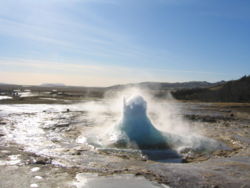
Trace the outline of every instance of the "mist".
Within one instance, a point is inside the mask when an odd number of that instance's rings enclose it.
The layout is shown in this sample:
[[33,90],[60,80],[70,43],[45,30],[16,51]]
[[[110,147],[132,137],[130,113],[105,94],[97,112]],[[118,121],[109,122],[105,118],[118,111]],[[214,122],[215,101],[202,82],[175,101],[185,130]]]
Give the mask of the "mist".
[[[129,88],[121,90],[115,90],[107,92],[103,100],[97,101],[87,102],[83,104],[82,108],[88,111],[88,117],[93,120],[94,126],[88,129],[84,128],[78,141],[91,145],[97,148],[107,148],[120,146],[121,139],[126,142],[126,148],[131,148],[138,149],[135,143],[130,143],[131,140],[125,137],[123,132],[117,128],[120,123],[125,120],[123,111],[124,105],[124,101],[130,101],[135,96],[140,96],[145,100],[147,107],[146,114],[152,125],[157,131],[164,136],[165,142],[168,148],[180,153],[192,151],[210,152],[221,147],[220,143],[207,137],[203,136],[202,126],[197,126],[198,123],[191,122],[183,117],[182,112],[182,105],[173,98],[169,92],[164,98],[160,99],[155,98],[153,92],[145,89],[137,88]],[[156,144],[155,146],[147,149],[153,149],[160,148]],[[130,114],[133,116],[137,116],[137,114]],[[150,141],[154,143],[155,139]],[[145,143],[149,141],[145,139]]]

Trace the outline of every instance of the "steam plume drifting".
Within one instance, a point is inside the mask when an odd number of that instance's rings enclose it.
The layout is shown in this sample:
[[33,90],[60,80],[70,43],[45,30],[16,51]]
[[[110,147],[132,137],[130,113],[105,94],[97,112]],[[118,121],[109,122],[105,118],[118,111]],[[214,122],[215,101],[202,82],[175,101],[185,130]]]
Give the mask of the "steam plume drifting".
[[[196,129],[192,129],[187,121],[177,115],[177,105],[172,97],[169,101],[165,102],[165,106],[161,103],[153,98],[151,95],[144,91],[132,89],[133,90],[124,90],[123,95],[128,96],[130,93],[131,98],[127,100],[123,99],[123,107],[121,105],[117,105],[117,101],[122,101],[122,99],[117,100],[117,98],[113,96],[108,100],[112,101],[108,105],[104,105],[102,109],[105,111],[109,109],[111,114],[113,110],[113,113],[116,119],[118,119],[120,109],[122,108],[122,111],[118,122],[114,123],[109,121],[105,122],[105,119],[102,119],[102,125],[94,129],[88,133],[83,133],[87,143],[96,147],[105,148],[115,147],[116,148],[126,148],[149,149],[171,149],[180,153],[184,151],[211,151],[221,146],[218,142],[200,135],[198,134]],[[123,96],[119,92],[118,95]]]

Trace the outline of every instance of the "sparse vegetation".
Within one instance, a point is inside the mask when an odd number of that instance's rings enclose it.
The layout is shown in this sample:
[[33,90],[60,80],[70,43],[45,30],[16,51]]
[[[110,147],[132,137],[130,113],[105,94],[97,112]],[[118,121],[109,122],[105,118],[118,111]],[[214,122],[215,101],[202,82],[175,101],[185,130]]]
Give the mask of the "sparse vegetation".
[[214,87],[204,88],[185,89],[173,91],[172,93],[173,95],[176,99],[185,100],[194,100],[208,102],[250,102],[250,76],[244,76],[238,80],[232,81],[230,81]]

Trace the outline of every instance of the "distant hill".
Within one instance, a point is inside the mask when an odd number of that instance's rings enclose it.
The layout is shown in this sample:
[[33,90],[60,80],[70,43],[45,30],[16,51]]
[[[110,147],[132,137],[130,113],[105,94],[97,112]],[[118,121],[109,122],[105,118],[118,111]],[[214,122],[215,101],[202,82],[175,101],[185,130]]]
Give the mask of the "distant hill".
[[38,86],[31,85],[29,86],[9,84],[5,84],[1,85],[0,90],[9,89],[22,89],[20,90],[29,89],[35,91],[49,91],[52,89],[57,89],[58,91],[77,92],[87,92],[91,91],[100,92],[104,92],[112,90],[115,91],[132,87],[135,87],[143,89],[148,89],[153,91],[158,96],[165,95],[166,91],[180,89],[200,88],[204,88],[218,85],[223,82],[213,83],[211,83],[203,81],[201,82],[197,81],[194,81],[190,82],[180,82],[176,83],[158,82],[148,82],[136,83],[120,85],[116,85],[108,87],[95,87],[73,86],[66,86],[65,84],[61,83],[45,83]]
[[182,89],[187,88],[185,89],[196,88],[202,88],[214,86],[224,83],[224,81],[215,83],[211,83],[203,81],[192,81],[190,82],[178,82],[174,83],[162,82],[146,82],[129,84],[121,85],[117,85],[109,87],[107,88],[110,89],[123,89],[127,88],[132,87],[146,88],[152,90],[165,90],[178,89]]
[[184,89],[171,92],[176,99],[185,100],[194,100],[210,102],[250,102],[250,76],[245,76],[237,80],[230,81],[223,83],[219,84],[219,85],[207,88],[202,88]]
[[[90,89],[103,89],[107,90],[114,89],[125,89],[131,87],[146,88],[152,90],[163,90],[180,89],[199,88],[204,88],[218,85],[225,82],[210,83],[205,81],[192,81],[190,82],[178,82],[174,83],[162,82],[147,82],[135,83],[119,85],[116,85],[108,87],[95,87],[75,86],[66,86],[65,84],[61,83],[44,83],[38,86],[26,86],[29,87],[40,87],[55,88],[66,87],[71,89],[75,88]],[[13,84],[0,83],[0,85],[4,85],[15,86],[23,87],[24,86]]]
[[168,96],[170,91],[176,99],[185,100],[194,100],[208,102],[250,102],[250,76],[245,76],[240,79],[226,82],[224,81],[213,83],[203,81],[181,82],[174,83],[160,82],[147,82],[127,84],[121,85],[117,85],[109,87],[94,87],[72,86],[66,86],[65,84],[57,83],[49,83],[43,84],[39,86],[26,86],[22,85],[6,84],[0,85],[0,92],[10,92],[16,89],[20,89],[22,91],[26,89],[37,92],[52,92],[50,91],[55,90],[62,93],[66,96],[74,96],[97,97],[102,98],[106,93],[111,94],[122,89],[130,88],[131,87],[135,87],[143,89],[147,89],[152,92],[152,95],[158,98],[164,98]]
[[65,87],[66,85],[62,83],[44,83],[39,86],[43,87]]

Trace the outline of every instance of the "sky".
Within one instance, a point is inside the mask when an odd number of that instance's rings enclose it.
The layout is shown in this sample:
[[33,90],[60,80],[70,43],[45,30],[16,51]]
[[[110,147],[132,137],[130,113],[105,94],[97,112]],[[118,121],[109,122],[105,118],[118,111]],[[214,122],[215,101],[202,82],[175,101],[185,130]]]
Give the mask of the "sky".
[[9,83],[35,85],[43,83],[63,83],[67,85],[90,86],[102,86],[149,81],[162,82],[205,81],[214,82],[224,80],[237,79],[250,73],[250,0],[244,0],[7,0],[0,0],[0,82]]

